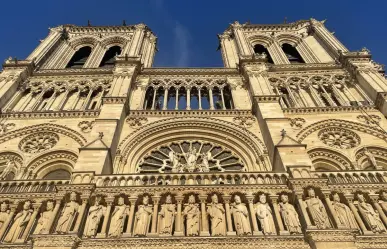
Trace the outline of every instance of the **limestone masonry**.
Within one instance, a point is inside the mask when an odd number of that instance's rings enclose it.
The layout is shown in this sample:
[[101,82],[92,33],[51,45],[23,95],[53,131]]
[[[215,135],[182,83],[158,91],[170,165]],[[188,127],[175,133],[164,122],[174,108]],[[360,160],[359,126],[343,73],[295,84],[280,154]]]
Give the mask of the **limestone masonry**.
[[145,24],[114,26],[84,26],[66,25],[50,28],[49,34],[24,61],[10,57],[4,62],[0,77],[0,248],[105,249],[185,248],[198,249],[310,249],[387,249],[387,83],[383,66],[373,61],[369,49],[351,52],[326,29],[323,21],[312,19],[285,24],[263,25],[233,23],[218,37],[224,68],[152,68],[157,38]]

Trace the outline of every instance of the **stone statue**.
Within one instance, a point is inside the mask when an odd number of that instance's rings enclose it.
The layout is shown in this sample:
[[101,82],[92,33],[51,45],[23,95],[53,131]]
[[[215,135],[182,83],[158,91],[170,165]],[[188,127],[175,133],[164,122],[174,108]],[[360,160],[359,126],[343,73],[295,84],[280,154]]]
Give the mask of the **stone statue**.
[[7,222],[10,217],[10,210],[8,208],[8,204],[4,202],[3,202],[0,207],[0,228],[1,230],[5,222]]
[[136,236],[146,236],[149,230],[149,226],[151,221],[152,213],[152,205],[149,204],[149,197],[144,195],[143,200],[143,204],[138,206],[138,210],[135,216],[135,220],[134,231],[133,235]]
[[187,162],[186,167],[188,171],[189,172],[193,172],[196,168],[197,165],[196,164],[198,156],[197,151],[196,153],[196,148],[190,148],[188,152],[187,154],[186,152],[186,160]]
[[178,157],[177,153],[172,150],[171,150],[168,155],[170,161],[172,165],[172,172],[177,173],[175,172],[179,172],[180,164],[179,155]]
[[117,205],[116,204],[112,214],[111,217],[110,225],[108,235],[109,238],[116,238],[120,237],[123,231],[124,223],[126,218],[128,214],[128,207],[125,205],[123,197],[119,197]]
[[188,203],[184,209],[182,214],[186,219],[186,235],[189,236],[197,236],[199,235],[200,227],[200,211],[198,206],[199,205],[195,203],[195,196],[190,194],[189,198]]
[[172,235],[172,233],[176,212],[176,205],[172,203],[172,198],[169,194],[166,198],[166,203],[161,206],[161,209],[159,213],[159,218],[158,222],[159,226],[159,234],[162,235]]
[[199,167],[199,172],[208,172],[210,171],[209,164],[209,160],[213,159],[212,158],[212,155],[210,151],[206,152],[208,153],[202,153],[202,163],[200,169]]
[[380,218],[379,213],[375,212],[371,204],[365,202],[365,198],[362,194],[358,194],[357,197],[358,197],[359,205],[359,210],[364,217],[363,217],[365,220],[367,224],[374,233],[382,233],[386,231],[386,230]]
[[301,229],[301,225],[300,223],[298,214],[295,209],[294,206],[289,203],[289,199],[288,195],[284,194],[282,194],[280,198],[281,198],[281,202],[279,203],[281,215],[284,221],[286,227],[290,234],[298,234],[302,233]]
[[348,206],[340,202],[340,197],[336,192],[333,196],[333,198],[332,205],[335,212],[335,216],[337,217],[337,221],[339,222],[338,226],[344,227],[348,229],[358,229],[358,227],[354,216],[352,212]]
[[316,226],[320,229],[324,229],[331,228],[331,223],[330,225],[329,219],[324,206],[321,200],[317,197],[316,198],[315,192],[313,188],[308,189],[308,195],[309,199],[305,201],[307,205],[310,214]]
[[99,204],[100,202],[100,198],[96,198],[95,200],[95,204],[89,208],[88,216],[84,231],[84,237],[93,238],[96,236],[99,224],[100,224],[101,219],[105,212],[105,208],[104,206]]
[[235,196],[235,203],[232,204],[231,212],[232,214],[236,231],[239,236],[246,235],[250,235],[252,234],[249,220],[249,216],[247,208],[244,203],[241,202],[240,196],[236,195]]
[[276,234],[276,230],[274,222],[273,217],[272,211],[266,199],[266,195],[263,194],[259,196],[259,201],[256,205],[255,210],[261,225],[264,234],[267,235],[274,235]]
[[367,158],[371,166],[373,166],[376,170],[377,166],[377,165],[375,157],[367,148],[366,146],[364,149],[364,154]]
[[68,232],[72,225],[74,221],[77,214],[79,208],[79,204],[76,202],[77,198],[77,194],[73,191],[70,195],[70,202],[66,203],[64,207],[63,208],[62,212],[58,221],[57,229],[57,233],[63,234]]
[[11,227],[8,232],[7,236],[4,238],[4,242],[11,243],[15,242],[16,240],[20,238],[25,231],[25,229],[27,225],[30,220],[33,210],[31,208],[31,203],[30,201],[26,201],[23,206],[23,210],[22,210],[18,213],[16,215],[13,220],[13,223]]
[[51,222],[54,218],[54,211],[53,213],[54,207],[54,203],[51,201],[47,201],[46,206],[46,211],[43,211],[37,223],[36,229],[35,230],[35,234],[48,234],[50,229],[49,226]]
[[14,167],[15,163],[11,160],[9,160],[6,165],[3,171],[1,172],[0,177],[1,180],[6,180],[8,174],[10,173],[12,168]]
[[384,209],[387,213],[387,192],[383,191],[380,194],[380,202],[379,200],[381,207],[382,205],[383,211]]
[[212,201],[208,208],[207,207],[207,212],[210,217],[211,223],[211,235],[214,236],[225,236],[226,234],[226,227],[225,210],[222,204],[218,202],[218,198],[216,194],[215,194],[211,197]]

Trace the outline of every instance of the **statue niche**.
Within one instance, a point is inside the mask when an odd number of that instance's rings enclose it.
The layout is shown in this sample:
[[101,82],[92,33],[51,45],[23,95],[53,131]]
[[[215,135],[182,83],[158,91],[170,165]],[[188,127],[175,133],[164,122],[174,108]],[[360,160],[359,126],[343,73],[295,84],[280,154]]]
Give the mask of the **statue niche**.
[[50,225],[52,222],[54,218],[54,203],[51,201],[47,201],[46,206],[46,210],[41,212],[41,215],[37,223],[37,225],[35,229],[35,234],[47,234],[49,233]]
[[134,230],[133,235],[137,237],[144,237],[147,235],[151,221],[152,215],[152,210],[153,206],[149,203],[149,198],[148,196],[144,196],[141,205],[138,205],[138,209],[136,214],[135,217]]
[[30,201],[26,201],[23,205],[23,209],[18,213],[16,215],[13,220],[12,226],[10,228],[5,238],[4,237],[4,242],[8,243],[12,243],[16,241],[18,239],[20,239],[23,234],[24,233],[28,223],[30,221],[33,210],[31,208],[31,203]]
[[165,200],[165,204],[162,205],[159,214],[158,222],[159,226],[159,234],[163,236],[171,236],[172,234],[173,227],[176,214],[176,205],[172,203],[172,199],[171,195],[168,195]]
[[203,172],[218,171],[222,172],[229,171],[244,171],[244,162],[238,157],[236,153],[224,147],[211,142],[199,141],[177,141],[162,145],[150,152],[141,159],[137,169],[137,173],[146,173],[151,172],[155,173],[174,172],[178,173],[189,172]]
[[58,222],[56,230],[58,234],[65,234],[69,232],[76,219],[78,215],[79,208],[79,204],[77,201],[77,195],[75,192],[71,192],[70,196],[70,200],[64,206],[59,219]]
[[101,198],[97,197],[93,206],[91,206],[88,212],[88,216],[84,231],[84,237],[93,238],[97,235],[98,228],[106,210],[106,208],[102,205],[100,203]]

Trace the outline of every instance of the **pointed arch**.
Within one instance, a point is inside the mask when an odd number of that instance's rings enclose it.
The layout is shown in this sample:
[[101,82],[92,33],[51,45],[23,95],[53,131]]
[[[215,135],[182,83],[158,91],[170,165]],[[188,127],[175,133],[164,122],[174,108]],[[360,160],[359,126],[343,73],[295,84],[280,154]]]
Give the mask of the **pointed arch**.
[[333,119],[329,119],[321,121],[312,124],[306,127],[299,132],[296,136],[297,140],[301,142],[308,136],[312,133],[321,129],[331,127],[344,128],[358,131],[366,133],[372,135],[381,139],[387,142],[387,134],[383,131],[375,129],[375,127],[370,127],[364,124],[362,124],[355,122],[347,120]]
[[321,171],[325,170],[332,171],[347,170],[351,170],[355,169],[351,161],[343,154],[338,150],[330,148],[313,148],[307,152],[312,161],[312,163],[316,171]]
[[78,132],[74,130],[64,126],[56,124],[44,123],[45,124],[40,124],[29,126],[19,129],[10,131],[6,133],[2,136],[0,136],[0,144],[17,137],[21,137],[26,135],[27,134],[31,134],[37,132],[52,132],[61,134],[69,137],[75,140],[80,146],[84,146],[85,145],[87,141],[85,137],[83,136]]
[[[371,145],[373,146],[362,146],[353,152],[353,156],[356,161],[359,168],[359,169],[363,170],[367,169],[380,170],[387,170],[387,149],[386,147]],[[368,152],[372,154],[373,159],[376,166],[374,165],[369,156],[367,156],[365,152],[365,148],[367,148]]]

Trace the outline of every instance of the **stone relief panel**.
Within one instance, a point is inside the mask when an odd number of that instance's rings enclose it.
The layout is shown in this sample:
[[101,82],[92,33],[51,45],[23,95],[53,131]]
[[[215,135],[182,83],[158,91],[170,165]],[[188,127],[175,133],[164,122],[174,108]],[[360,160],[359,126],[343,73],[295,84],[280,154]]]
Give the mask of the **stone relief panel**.
[[81,130],[83,133],[87,133],[91,132],[92,129],[94,125],[95,121],[81,121],[78,125],[78,126]]
[[233,151],[220,145],[209,142],[198,140],[196,141],[192,140],[188,141],[182,140],[165,144],[155,149],[146,155],[141,159],[137,169],[138,172],[158,172],[162,173],[167,172],[205,172],[216,171],[220,172],[229,171],[244,171],[244,163]]
[[24,152],[27,153],[32,153],[30,154],[39,153],[48,150],[52,148],[57,144],[59,140],[59,136],[57,134],[50,132],[46,132],[42,133],[38,133],[30,135],[21,140],[19,144],[19,149]]
[[324,143],[331,147],[337,148],[340,149],[348,149],[353,148],[359,145],[360,145],[360,136],[355,133],[349,130],[338,128],[328,128],[321,130],[318,134],[319,139]]

